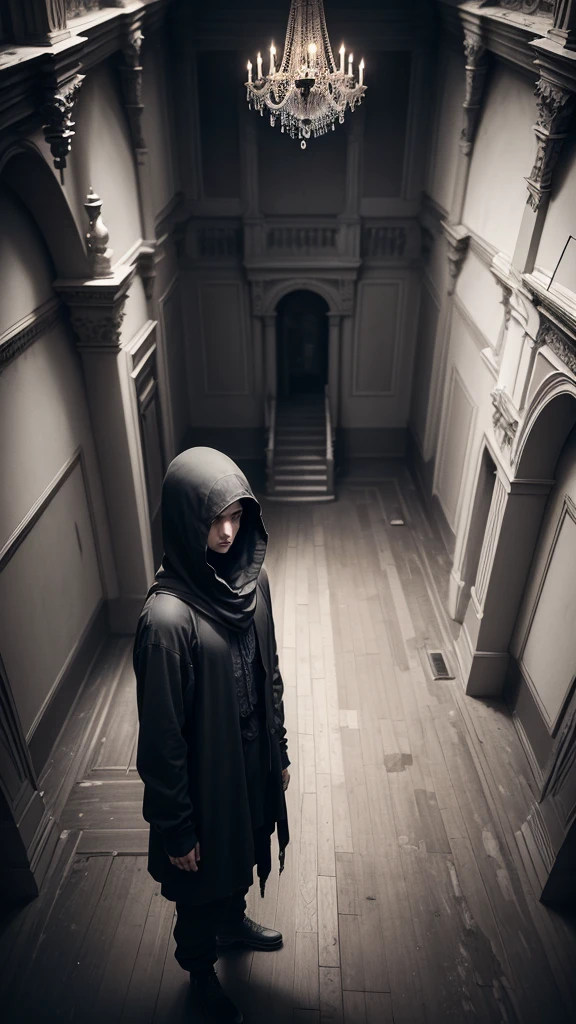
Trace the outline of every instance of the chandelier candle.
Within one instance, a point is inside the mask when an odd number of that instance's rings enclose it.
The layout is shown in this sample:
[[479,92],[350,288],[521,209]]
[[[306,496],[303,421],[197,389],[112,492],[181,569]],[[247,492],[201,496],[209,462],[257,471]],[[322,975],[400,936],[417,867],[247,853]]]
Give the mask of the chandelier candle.
[[366,88],[364,84],[365,61],[360,62],[358,80],[354,79],[353,54],[348,56],[348,74],[345,69],[346,50],[343,43],[340,49],[340,67],[336,66],[329,39],[325,18],[323,0],[291,0],[284,50],[280,64],[276,66],[276,49],[273,42],[270,47],[270,66],[268,75],[263,78],[261,53],[257,57],[257,79],[253,81],[252,64],[248,62],[248,79],[246,86],[248,103],[262,114],[265,108],[269,110],[271,126],[279,117],[282,131],[299,140],[302,149],[306,149],[308,140],[335,129],[336,121],[343,123],[347,107],[352,111],[362,101]]

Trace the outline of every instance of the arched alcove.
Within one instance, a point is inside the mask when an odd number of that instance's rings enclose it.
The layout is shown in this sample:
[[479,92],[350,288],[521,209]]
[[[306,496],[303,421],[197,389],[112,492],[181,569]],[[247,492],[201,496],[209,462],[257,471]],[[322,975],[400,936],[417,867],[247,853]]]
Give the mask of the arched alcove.
[[90,277],[91,273],[83,240],[79,232],[73,215],[64,193],[50,168],[34,145],[28,143],[11,147],[0,155],[0,180],[10,188],[27,208],[38,227],[49,250],[59,279],[84,279]]
[[329,306],[326,300],[315,291],[300,289],[288,293],[279,301],[276,309],[277,319],[277,368],[278,378],[277,393],[280,398],[291,398],[301,395],[323,394],[328,380],[328,352],[329,342],[328,319]]

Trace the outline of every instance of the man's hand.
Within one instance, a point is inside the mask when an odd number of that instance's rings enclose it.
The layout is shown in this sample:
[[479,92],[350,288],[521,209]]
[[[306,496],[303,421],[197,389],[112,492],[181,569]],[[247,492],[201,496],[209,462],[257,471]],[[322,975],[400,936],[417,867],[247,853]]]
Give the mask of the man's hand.
[[184,856],[178,857],[169,856],[170,863],[182,870],[197,872],[198,870],[198,863],[200,860],[200,845],[198,841],[195,847]]
[[287,768],[282,771],[282,781],[284,793],[287,789],[290,781],[290,774]]

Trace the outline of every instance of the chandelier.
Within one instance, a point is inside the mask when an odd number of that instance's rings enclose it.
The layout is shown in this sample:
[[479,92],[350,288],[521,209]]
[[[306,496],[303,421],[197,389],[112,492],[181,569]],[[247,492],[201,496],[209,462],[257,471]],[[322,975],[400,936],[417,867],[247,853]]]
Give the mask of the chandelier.
[[276,68],[276,50],[273,43],[270,47],[270,62],[268,76],[262,74],[262,55],[258,53],[256,74],[254,78],[252,62],[248,61],[247,99],[250,106],[264,114],[265,107],[269,110],[271,127],[280,119],[281,131],[301,140],[301,148],[306,150],[307,140],[335,129],[336,120],[343,124],[347,106],[352,110],[361,102],[366,89],[364,82],[364,60],[359,63],[357,79],[354,73],[354,58],[352,52],[348,56],[346,69],[346,52],[343,44],[339,52],[340,61],[337,69],[328,35],[322,0],[291,0],[291,4],[283,55],[280,65]]

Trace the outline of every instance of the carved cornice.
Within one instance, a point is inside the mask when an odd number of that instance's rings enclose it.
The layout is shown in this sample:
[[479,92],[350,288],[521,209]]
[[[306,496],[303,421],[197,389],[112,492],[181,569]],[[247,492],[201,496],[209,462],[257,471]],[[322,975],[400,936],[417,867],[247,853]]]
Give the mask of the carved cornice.
[[443,221],[441,226],[447,243],[447,255],[451,282],[448,291],[449,295],[453,294],[460,271],[467,253],[470,241],[470,234],[467,228],[462,225],[451,225],[447,221]]
[[491,400],[494,407],[493,420],[494,430],[499,442],[501,449],[511,448],[513,442],[518,428],[518,415],[509,397],[504,390],[500,388],[496,388],[491,394]]
[[122,343],[121,328],[125,313],[124,308],[129,288],[136,272],[136,266],[118,269],[112,279],[83,281],[57,281],[54,286],[69,308],[71,324],[77,335],[78,347],[82,350],[93,350],[117,352]]
[[[122,6],[112,7],[113,0],[107,6],[95,11],[90,19],[69,19],[66,33],[69,37],[59,42],[57,47],[52,47],[53,38],[34,40],[34,45],[26,45],[26,38],[0,52],[0,129],[5,129],[28,118],[38,119],[41,105],[44,100],[49,103],[63,82],[62,66],[75,64],[76,73],[84,73],[122,51],[127,39],[127,27],[140,17],[143,33],[150,38],[160,29],[172,0],[146,0],[140,4],[137,0],[129,0]],[[16,7],[21,8],[24,0],[11,0]],[[39,54],[38,46],[45,45],[45,55]],[[56,70],[51,79],[47,74],[53,66]],[[43,0],[49,4],[53,0]]]
[[537,83],[535,93],[539,110],[539,116],[534,129],[537,141],[537,152],[534,165],[527,181],[529,193],[528,204],[536,211],[540,208],[542,201],[551,191],[552,177],[563,143],[568,133],[568,127],[574,105],[574,93],[542,74]]
[[546,345],[566,366],[576,377],[576,340],[572,338],[560,328],[560,326],[552,321],[547,313],[539,307],[544,316],[536,338],[536,345],[540,347]]
[[0,336],[0,373],[11,362],[20,355],[39,338],[53,327],[62,317],[62,307],[60,301],[55,298],[48,301]]
[[482,99],[488,67],[487,51],[481,36],[467,28],[464,35],[464,49],[466,61],[465,69],[466,77],[466,93],[463,105],[464,121],[460,138],[460,147],[463,153],[467,156],[471,153],[480,113]]

